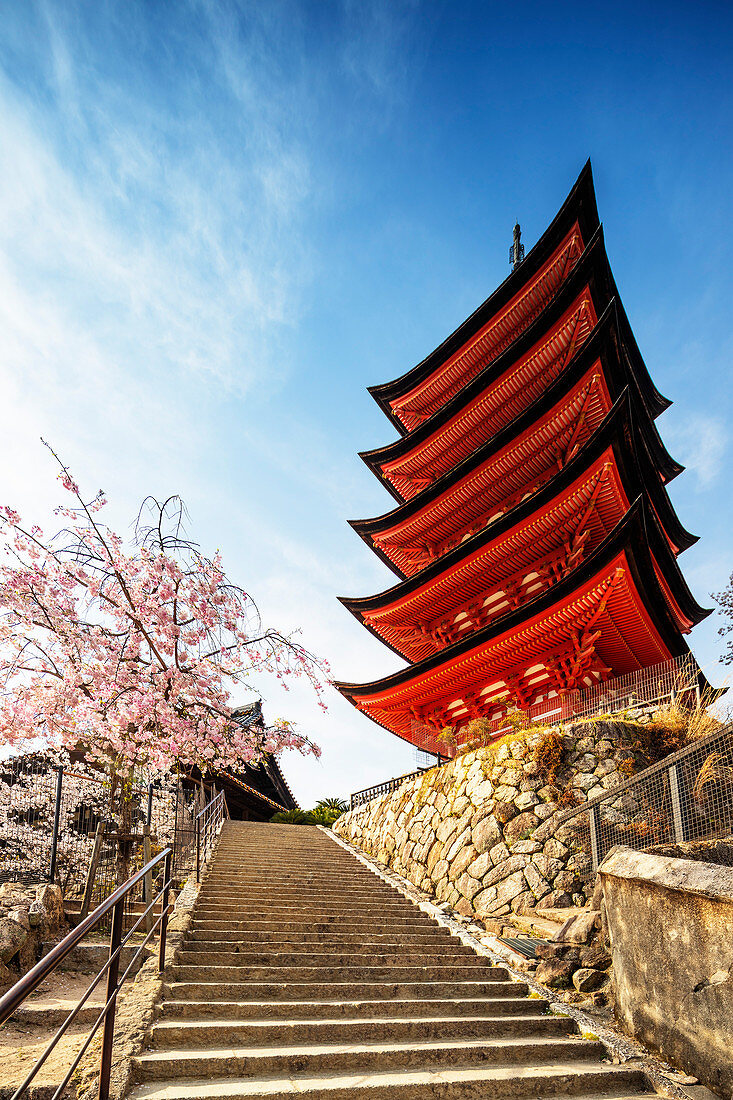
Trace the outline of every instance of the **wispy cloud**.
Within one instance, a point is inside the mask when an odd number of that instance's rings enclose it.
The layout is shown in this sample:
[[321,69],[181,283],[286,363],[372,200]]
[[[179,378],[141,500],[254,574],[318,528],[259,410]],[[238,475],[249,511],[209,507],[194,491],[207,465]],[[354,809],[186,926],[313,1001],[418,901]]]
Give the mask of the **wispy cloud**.
[[698,488],[702,490],[710,488],[715,482],[722,470],[728,442],[728,433],[722,419],[704,414],[692,413],[686,416],[684,422],[677,422],[665,429],[665,435],[675,456],[696,476]]

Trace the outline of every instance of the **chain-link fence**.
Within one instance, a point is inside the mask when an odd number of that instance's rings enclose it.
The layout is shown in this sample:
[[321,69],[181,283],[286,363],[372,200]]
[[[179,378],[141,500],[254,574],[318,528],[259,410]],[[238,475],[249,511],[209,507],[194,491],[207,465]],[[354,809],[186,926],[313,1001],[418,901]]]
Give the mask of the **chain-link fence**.
[[572,842],[579,854],[575,861],[584,878],[590,878],[613,845],[621,844],[640,850],[659,844],[721,839],[733,833],[733,724],[725,726],[687,746],[602,795],[563,815],[561,822],[572,829]]
[[123,815],[112,807],[109,778],[83,764],[58,764],[40,752],[9,759],[0,762],[0,882],[19,881],[27,884],[53,881],[62,887],[65,898],[91,907],[107,897],[118,884],[143,865],[146,850],[154,855],[168,845],[173,849],[173,877],[178,883],[195,871],[195,816],[211,795],[211,789],[167,775],[150,780],[143,776],[134,785]]

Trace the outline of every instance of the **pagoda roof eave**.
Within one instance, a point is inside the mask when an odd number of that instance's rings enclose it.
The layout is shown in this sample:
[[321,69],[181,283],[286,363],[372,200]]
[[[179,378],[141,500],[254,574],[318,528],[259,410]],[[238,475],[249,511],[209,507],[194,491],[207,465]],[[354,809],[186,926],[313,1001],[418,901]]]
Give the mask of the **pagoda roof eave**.
[[519,503],[499,519],[432,562],[419,572],[376,594],[365,597],[337,597],[344,607],[381,642],[401,657],[406,657],[380,634],[364,616],[368,612],[382,610],[442,576],[460,567],[461,563],[485,546],[495,542],[520,524],[529,524],[534,516],[543,510],[611,447],[629,504],[640,495],[647,495],[665,537],[665,544],[670,540],[680,554],[699,540],[682,526],[661,481],[650,460],[647,449],[636,438],[638,433],[631,412],[628,392],[620,396],[607,416],[578,454],[533,496]]
[[401,434],[406,434],[406,429],[389,405],[389,401],[403,395],[438,368],[446,358],[458,350],[503,307],[550,256],[568,230],[577,221],[580,227],[583,242],[587,241],[599,224],[599,220],[589,159],[584,166],[568,196],[553,220],[523,261],[477,309],[454,332],[423,360],[398,378],[389,382],[367,387],[370,393]]
[[587,286],[598,319],[603,316],[610,304],[614,303],[619,344],[630,365],[629,374],[652,421],[671,405],[671,401],[661,395],[654,384],[639,351],[617,291],[603,245],[602,228],[600,227],[559,292],[535,321],[512,344],[426,420],[408,433],[385,445],[359,452],[359,456],[396,500],[403,500],[398,490],[383,474],[381,468],[385,463],[405,457],[416,447],[424,443],[445,424],[460,413],[466,405],[497,382],[523,356],[542,340],[542,336],[558,323]]
[[[506,441],[516,424],[515,435],[523,429],[529,409],[538,409],[548,393],[556,392],[555,387],[560,388],[564,378],[569,377],[579,362],[586,362],[594,353],[598,342],[602,340],[606,329],[615,346],[614,351],[625,380],[625,384],[629,386],[643,415],[652,452],[659,456],[660,469],[665,482],[669,483],[683,471],[684,467],[669,454],[660,436],[637,377],[626,355],[624,314],[616,297],[609,300],[590,334],[566,367],[544,393],[481,446],[487,447],[500,438]],[[447,421],[458,414],[463,405],[463,392],[451,404],[450,413],[444,417],[437,414],[409,436],[401,438],[384,447],[360,453],[362,459],[399,505],[405,503],[406,498],[383,471],[384,465],[407,456],[417,446],[423,443]],[[466,402],[474,397],[473,384],[469,383],[472,393],[465,397]],[[451,471],[447,470],[440,477],[448,477]],[[419,492],[409,499],[414,500],[421,496]]]
[[[600,359],[606,378],[614,384],[609,388],[614,401],[628,386],[627,374],[623,364],[616,353],[617,348],[609,338],[612,315],[609,307],[589,338],[579,350],[568,369],[528,408],[494,437],[413,497],[380,516],[362,520],[348,520],[349,524],[374,552],[380,554],[372,542],[373,536],[384,532],[412,517],[422,508],[438,499],[455,484],[532,427],[540,418],[561,403],[596,359]],[[651,420],[642,407],[637,409],[636,420],[655,466],[660,472],[665,481],[669,481],[683,469],[667,452]],[[396,575],[402,575],[402,571],[390,565]],[[386,555],[382,560],[390,561]]]
[[600,575],[620,553],[624,553],[635,583],[636,590],[652,620],[655,628],[670,657],[684,654],[688,647],[668,605],[657,578],[647,540],[649,525],[654,523],[651,511],[640,496],[629,509],[625,516],[597,549],[569,574],[550,589],[495,622],[417,663],[379,680],[364,684],[336,682],[335,686],[342,694],[355,700],[362,697],[373,696],[404,685],[485,645],[490,641],[521,627],[529,618],[538,618],[553,608],[568,602],[574,593],[590,585],[596,575]]

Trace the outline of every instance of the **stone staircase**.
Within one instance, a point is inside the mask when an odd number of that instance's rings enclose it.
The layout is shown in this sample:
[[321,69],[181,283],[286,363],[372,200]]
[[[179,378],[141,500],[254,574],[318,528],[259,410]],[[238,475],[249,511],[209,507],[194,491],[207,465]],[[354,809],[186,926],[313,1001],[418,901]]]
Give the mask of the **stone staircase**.
[[192,926],[175,965],[167,969],[163,1000],[152,1031],[151,1048],[135,1058],[131,1100],[193,1100],[304,1096],[311,1100],[369,1097],[375,1100],[460,1100],[464,1098],[631,1097],[649,1091],[645,1076],[637,1068],[611,1064],[603,1044],[580,1036],[572,1019],[547,1014],[547,1002],[527,997],[527,987],[459,942],[324,833],[312,827],[227,822],[197,901]]

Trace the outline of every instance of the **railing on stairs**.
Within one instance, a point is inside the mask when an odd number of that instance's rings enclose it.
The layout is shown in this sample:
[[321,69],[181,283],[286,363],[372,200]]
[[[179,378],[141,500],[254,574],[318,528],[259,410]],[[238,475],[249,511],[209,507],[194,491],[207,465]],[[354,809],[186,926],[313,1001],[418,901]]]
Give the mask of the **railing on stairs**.
[[213,850],[214,844],[218,836],[224,821],[229,815],[224,791],[220,791],[197,815],[195,824],[196,832],[196,881],[199,882],[201,871],[205,866]]
[[365,789],[352,793],[350,797],[350,809],[352,810],[358,806],[365,804],[375,798],[379,797],[384,794],[389,793],[396,789],[404,783],[422,774],[427,769],[421,768],[411,773],[407,773],[401,776],[393,778]]
[[[166,848],[118,888],[60,942],[8,991],[0,999],[0,1027],[59,966],[75,947],[111,913],[112,919],[108,959],[50,1041],[12,1097],[16,1100],[28,1095],[28,1090],[40,1070],[102,979],[106,976],[106,1000],[63,1080],[53,1094],[52,1100],[59,1100],[98,1030],[103,1027],[98,1094],[99,1100],[108,1100],[109,1094],[117,998],[119,992],[154,933],[159,929],[158,970],[162,970],[164,965],[169,909],[169,895],[171,884],[171,848]],[[147,898],[148,904],[126,935],[122,935],[126,901],[136,887],[163,864],[163,883],[155,896]],[[147,932],[121,976],[119,972],[122,951],[133,935],[152,915],[158,902],[162,904],[160,914]]]

